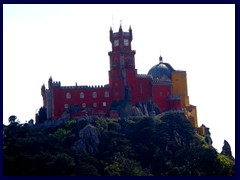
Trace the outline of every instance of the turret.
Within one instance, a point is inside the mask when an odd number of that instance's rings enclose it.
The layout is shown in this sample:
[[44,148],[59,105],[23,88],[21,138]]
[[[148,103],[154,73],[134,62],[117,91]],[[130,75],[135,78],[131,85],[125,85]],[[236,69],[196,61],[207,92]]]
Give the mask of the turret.
[[123,32],[121,23],[119,29],[119,31],[120,36],[121,36]]
[[44,96],[45,94],[45,85],[43,84],[41,88],[41,95]]
[[129,28],[130,40],[131,42],[132,40],[133,39],[131,25]]
[[46,89],[44,83],[41,88],[41,94],[43,98],[43,106],[46,107]]
[[48,88],[50,89],[52,86],[52,81],[53,83],[51,75],[48,82]]
[[109,30],[110,36],[110,40],[112,43],[113,35],[113,31],[111,26],[110,28],[110,32]]

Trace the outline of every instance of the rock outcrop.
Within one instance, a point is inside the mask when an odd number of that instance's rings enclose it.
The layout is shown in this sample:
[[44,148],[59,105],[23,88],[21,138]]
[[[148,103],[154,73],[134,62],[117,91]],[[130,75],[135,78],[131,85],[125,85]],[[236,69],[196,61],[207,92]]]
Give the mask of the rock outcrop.
[[234,156],[233,158],[230,145],[225,139],[224,141],[224,145],[223,145],[221,154],[228,156],[230,159],[234,160]]
[[76,149],[81,152],[90,153],[94,154],[98,152],[100,150],[98,150],[100,142],[100,134],[97,128],[90,124],[89,124],[84,127],[84,128],[79,131],[79,140],[75,142],[74,146],[75,148]]
[[181,141],[183,141],[181,136],[180,136],[176,130],[173,131],[175,142],[178,146],[182,146],[183,144],[183,142]]

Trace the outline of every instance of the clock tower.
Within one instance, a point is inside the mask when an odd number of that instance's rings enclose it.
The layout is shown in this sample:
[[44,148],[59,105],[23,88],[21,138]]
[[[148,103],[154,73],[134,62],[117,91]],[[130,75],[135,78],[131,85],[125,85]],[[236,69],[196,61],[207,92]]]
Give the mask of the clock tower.
[[114,95],[117,100],[123,99],[131,101],[130,97],[133,97],[132,94],[136,81],[136,77],[137,71],[135,68],[135,51],[131,49],[132,36],[132,32],[131,25],[128,32],[123,32],[122,27],[120,24],[119,31],[115,33],[114,34],[112,28],[110,28],[110,41],[112,45],[112,51],[108,52],[110,59],[109,84],[113,87],[114,91]]

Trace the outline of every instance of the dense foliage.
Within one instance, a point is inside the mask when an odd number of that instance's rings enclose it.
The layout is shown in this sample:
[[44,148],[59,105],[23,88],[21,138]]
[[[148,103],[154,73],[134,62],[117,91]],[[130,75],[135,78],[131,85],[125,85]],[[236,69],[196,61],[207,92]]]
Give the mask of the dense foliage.
[[[182,175],[193,176],[223,175],[230,176],[235,174],[234,167],[234,162],[227,157],[223,155],[218,154],[215,149],[206,143],[203,136],[197,134],[191,124],[185,119],[175,114],[170,115],[158,116],[154,118],[145,117],[139,118],[131,118],[118,120],[99,118],[95,118],[91,121],[88,119],[74,120],[70,120],[56,126],[48,126],[41,124],[37,125],[21,124],[14,122],[7,126],[4,126],[4,175],[56,175],[79,176],[87,175],[96,176],[163,176]],[[75,147],[75,143],[79,138],[79,131],[85,127],[90,123],[96,127],[100,135],[100,142],[97,153],[91,153],[79,151]]]

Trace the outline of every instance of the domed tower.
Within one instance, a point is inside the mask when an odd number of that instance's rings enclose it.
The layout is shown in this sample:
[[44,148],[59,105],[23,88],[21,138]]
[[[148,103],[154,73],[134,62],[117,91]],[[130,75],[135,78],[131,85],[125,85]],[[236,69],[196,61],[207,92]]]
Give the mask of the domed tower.
[[163,60],[161,56],[160,56],[158,64],[154,66],[149,70],[148,75],[151,75],[154,81],[158,80],[159,81],[171,83],[171,96],[176,97],[180,97],[181,105],[181,107],[185,110],[185,114],[188,119],[192,124],[194,127],[198,127],[197,114],[196,106],[189,104],[189,99],[187,85],[187,80],[186,71],[179,71],[174,69],[170,64],[163,62]]
[[160,56],[159,60],[159,64],[158,64],[154,66],[149,70],[148,75],[150,75],[154,78],[152,79],[167,79],[171,80],[172,84],[172,94],[173,96],[177,96],[181,98],[181,106],[184,107],[189,104],[189,99],[188,95],[187,86],[186,71],[178,71],[176,70],[168,63],[163,62],[163,60],[161,56]]
[[174,106],[172,106],[174,100],[172,98],[172,86],[171,75],[172,71],[174,71],[173,67],[169,64],[162,61],[162,57],[160,55],[159,59],[159,63],[156,65],[155,65],[149,70],[148,75],[152,77],[152,83],[151,81],[152,87],[152,97],[153,101],[157,104],[160,111],[161,112],[163,112],[174,109],[181,109],[180,102],[178,98],[177,100],[178,102],[174,108]]

